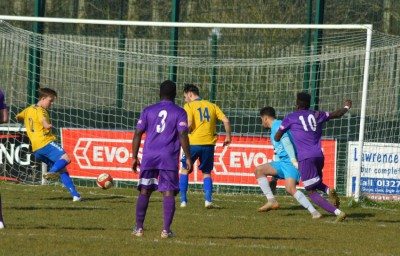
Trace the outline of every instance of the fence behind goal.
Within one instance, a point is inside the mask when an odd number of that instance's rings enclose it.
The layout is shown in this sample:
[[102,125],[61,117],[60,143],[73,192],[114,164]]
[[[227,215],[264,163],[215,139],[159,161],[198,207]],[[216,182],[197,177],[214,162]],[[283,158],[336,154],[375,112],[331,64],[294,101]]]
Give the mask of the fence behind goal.
[[[137,178],[130,170],[130,156],[132,133],[139,114],[143,107],[158,101],[158,85],[164,80],[169,78],[171,67],[176,67],[178,91],[182,91],[184,83],[194,83],[200,86],[201,96],[218,104],[230,119],[234,134],[232,145],[225,149],[218,142],[216,148],[214,177],[217,190],[231,192],[247,192],[258,191],[253,173],[255,166],[272,160],[273,152],[268,139],[268,131],[262,129],[258,115],[259,108],[273,105],[281,119],[294,109],[296,93],[302,90],[317,92],[314,106],[322,110],[332,111],[342,106],[344,98],[353,99],[353,108],[345,117],[328,123],[324,132],[323,149],[326,155],[324,174],[324,180],[342,193],[350,189],[353,179],[348,172],[357,168],[357,160],[365,57],[366,31],[345,29],[325,30],[317,45],[304,47],[304,35],[308,29],[262,29],[224,28],[217,30],[210,28],[181,28],[178,42],[178,56],[170,56],[170,40],[166,37],[157,39],[128,34],[124,40],[124,49],[119,48],[119,38],[110,38],[56,34],[39,35],[19,28],[3,20],[0,24],[0,82],[5,91],[12,118],[27,105],[32,94],[28,90],[28,84],[34,77],[32,73],[40,73],[40,85],[56,89],[59,96],[50,113],[54,125],[64,147],[73,159],[68,169],[72,176],[79,177],[80,185],[93,185],[92,179],[102,172],[110,172],[122,185]],[[373,31],[370,58],[364,141],[370,143],[376,159],[369,161],[372,174],[382,167],[394,173],[399,166],[400,102],[398,55],[400,40],[396,37]],[[16,150],[18,142],[10,141],[10,130],[5,129],[0,150],[2,167],[0,175],[31,183],[39,183],[41,171],[28,150]],[[195,189],[200,189],[202,181],[200,172],[195,172],[190,179]],[[40,51],[40,66],[32,67],[32,57]],[[13,166],[18,157],[23,166],[16,171]],[[183,106],[183,97],[177,97],[177,103]],[[162,31],[167,35],[170,28],[156,28]],[[196,39],[186,40],[185,35],[194,35]],[[223,138],[223,127],[219,125],[218,131]],[[381,178],[388,179],[397,178],[389,175]],[[11,119],[9,125],[14,125],[15,120]],[[383,149],[377,150],[377,142]],[[99,24],[95,29],[103,29]],[[397,185],[394,194],[400,189]],[[379,162],[376,155],[381,155]]]

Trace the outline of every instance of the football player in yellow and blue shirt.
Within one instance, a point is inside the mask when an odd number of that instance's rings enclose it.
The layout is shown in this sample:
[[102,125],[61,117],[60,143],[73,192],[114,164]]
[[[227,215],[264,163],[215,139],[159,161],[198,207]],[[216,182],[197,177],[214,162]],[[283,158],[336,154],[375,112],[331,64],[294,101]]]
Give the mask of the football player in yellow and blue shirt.
[[68,155],[60,145],[56,143],[56,137],[52,132],[53,127],[50,121],[49,115],[47,111],[57,97],[57,92],[49,88],[39,88],[39,99],[36,105],[32,105],[26,108],[17,115],[16,117],[18,121],[23,121],[32,146],[32,152],[36,159],[42,161],[47,164],[48,168],[49,168],[48,173],[43,176],[46,179],[55,179],[60,177],[63,184],[69,191],[74,201],[80,201],[81,198],[74,185],[73,182],[65,168],[70,163],[70,159]]
[[[205,208],[213,208],[212,199],[212,188],[213,188],[211,175],[214,165],[214,150],[217,139],[216,126],[218,120],[223,122],[226,134],[225,140],[223,146],[229,145],[231,141],[231,129],[229,120],[217,105],[201,98],[199,95],[199,91],[198,87],[192,84],[185,84],[184,91],[185,104],[184,108],[188,116],[189,137],[191,158],[193,163],[198,159],[200,163],[199,168],[203,174],[203,188],[205,195]],[[188,177],[189,172],[186,167],[186,158],[184,155],[181,161],[183,168],[180,173],[180,191],[181,207],[186,207],[187,203]]]

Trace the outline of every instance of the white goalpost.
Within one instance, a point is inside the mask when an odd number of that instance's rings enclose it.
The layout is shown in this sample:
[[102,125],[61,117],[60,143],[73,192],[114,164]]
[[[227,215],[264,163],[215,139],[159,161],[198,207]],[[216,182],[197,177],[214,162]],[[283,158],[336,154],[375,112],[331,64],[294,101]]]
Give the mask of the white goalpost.
[[[395,101],[396,95],[385,95],[393,89],[400,92],[397,83],[391,82],[397,75],[397,65],[384,78],[380,61],[397,63],[397,38],[378,33],[374,45],[372,25],[368,24],[317,25],[313,24],[243,24],[127,21],[29,17],[0,15],[0,41],[1,61],[6,62],[0,81],[6,91],[6,97],[12,94],[11,110],[13,114],[26,105],[26,87],[29,77],[32,49],[40,49],[40,83],[56,89],[60,95],[52,116],[57,125],[63,144],[77,160],[72,166],[72,175],[79,178],[92,178],[98,173],[91,173],[98,167],[113,169],[121,180],[131,180],[128,163],[130,146],[126,143],[133,135],[125,131],[133,130],[136,118],[142,107],[157,100],[154,87],[170,75],[169,66],[175,65],[178,87],[189,81],[201,85],[201,93],[221,106],[232,122],[235,137],[231,148],[224,149],[217,144],[215,166],[216,184],[232,192],[253,191],[255,184],[252,168],[258,164],[271,160],[272,151],[267,146],[266,132],[261,129],[258,119],[258,109],[269,104],[277,109],[280,118],[291,111],[296,93],[301,90],[309,90],[316,99],[316,106],[329,112],[341,106],[344,99],[349,98],[353,100],[354,107],[349,115],[327,127],[323,144],[328,169],[332,179],[330,184],[351,195],[358,201],[362,193],[360,189],[363,153],[366,128],[372,123],[379,138],[379,117],[388,110],[383,108],[369,114],[367,109],[373,109],[384,101],[390,108],[390,101]],[[134,34],[124,37],[124,49],[117,47],[119,41],[114,38],[66,35],[62,33],[40,35],[12,26],[15,21],[65,24],[98,25],[97,29],[107,26],[143,27],[147,29],[159,28],[164,32],[174,27],[182,29],[184,35],[177,40],[177,56],[170,55],[170,38],[139,38]],[[388,84],[381,102],[369,99],[371,76],[374,84],[381,83]],[[306,49],[300,39],[306,31],[322,30],[325,34]],[[350,167],[355,169],[355,186],[349,193],[349,168],[348,159],[354,152],[356,161]],[[221,29],[222,39],[213,39],[211,29]],[[397,110],[392,109],[390,119],[395,126],[398,121]],[[350,152],[348,141],[357,141],[357,150]],[[394,135],[388,139],[381,139],[389,143],[398,143]],[[377,49],[374,53],[374,61],[370,72],[373,47]],[[196,175],[191,182],[195,187],[199,182]],[[184,36],[202,38],[186,40]]]

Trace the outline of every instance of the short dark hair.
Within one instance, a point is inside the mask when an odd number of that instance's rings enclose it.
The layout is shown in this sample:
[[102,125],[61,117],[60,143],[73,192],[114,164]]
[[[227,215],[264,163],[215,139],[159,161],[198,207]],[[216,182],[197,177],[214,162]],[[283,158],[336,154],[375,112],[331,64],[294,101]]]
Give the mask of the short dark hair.
[[198,96],[200,95],[199,90],[199,89],[196,85],[187,83],[184,86],[184,91],[183,89],[184,93],[186,93],[191,92]]
[[177,93],[176,92],[176,83],[170,80],[166,80],[160,84],[160,98],[163,99],[168,99],[173,101],[175,98]]
[[309,109],[310,107],[311,100],[311,96],[308,92],[302,91],[297,94],[297,98],[296,103],[298,107],[298,108],[303,109]]
[[264,107],[260,109],[260,114],[261,118],[263,116],[267,116],[271,117],[276,118],[276,112],[274,108],[269,106],[265,107]]
[[49,96],[56,98],[57,96],[57,92],[55,90],[48,88],[39,88],[39,99],[45,98]]

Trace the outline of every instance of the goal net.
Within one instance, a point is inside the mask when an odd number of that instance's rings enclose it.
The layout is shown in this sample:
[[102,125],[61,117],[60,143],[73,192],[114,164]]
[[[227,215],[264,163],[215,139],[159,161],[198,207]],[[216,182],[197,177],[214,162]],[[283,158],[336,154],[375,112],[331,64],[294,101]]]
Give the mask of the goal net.
[[[0,84],[5,93],[10,112],[10,123],[1,127],[0,161],[2,165],[0,176],[36,184],[41,182],[41,165],[36,162],[29,150],[29,142],[14,117],[20,110],[34,102],[36,85],[55,89],[59,96],[49,113],[61,143],[73,161],[67,168],[80,185],[92,186],[94,177],[104,172],[110,173],[120,184],[134,181],[138,178],[130,170],[131,139],[138,116],[143,107],[158,101],[158,86],[164,80],[175,76],[178,87],[177,103],[183,106],[183,83],[199,84],[201,96],[218,104],[232,122],[233,144],[226,148],[222,147],[224,132],[222,125],[218,126],[219,138],[216,148],[213,176],[217,191],[236,192],[259,192],[253,173],[256,166],[272,160],[273,152],[269,139],[269,131],[262,128],[258,114],[260,107],[269,106],[276,108],[279,119],[294,110],[296,93],[305,89],[313,95],[313,109],[332,111],[343,106],[343,101],[348,98],[353,100],[353,108],[343,118],[329,122],[324,130],[322,146],[325,154],[324,182],[351,196],[355,189],[354,181],[360,168],[360,157],[368,157],[364,153],[372,154],[369,163],[361,170],[382,173],[382,182],[394,180],[399,172],[400,136],[399,38],[373,31],[370,54],[366,54],[367,30],[361,25],[314,27],[279,27],[241,26],[224,27],[220,24],[204,27],[191,25],[180,27],[177,42],[169,39],[170,26],[117,26],[128,29],[118,37],[79,35],[60,31],[37,34],[21,28],[14,22],[1,21],[0,26]],[[102,31],[116,26],[80,24],[81,31]],[[201,189],[202,173],[196,170],[190,179],[193,190]],[[361,173],[361,184],[375,180]],[[364,146],[360,149],[360,124],[363,132],[361,136]],[[365,68],[366,56],[369,56],[369,67]],[[394,194],[399,192],[400,186],[395,184]],[[369,186],[363,186],[361,192],[368,192]]]

